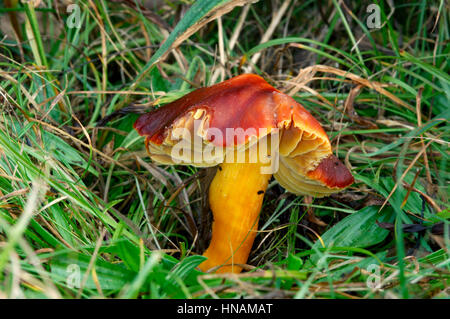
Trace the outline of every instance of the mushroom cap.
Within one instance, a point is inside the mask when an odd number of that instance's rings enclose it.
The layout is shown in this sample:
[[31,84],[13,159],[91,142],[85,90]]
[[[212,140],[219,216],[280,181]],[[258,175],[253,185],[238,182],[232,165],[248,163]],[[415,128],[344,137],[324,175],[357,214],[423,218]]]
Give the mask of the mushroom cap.
[[279,168],[274,174],[280,185],[292,193],[320,197],[336,192],[352,184],[354,180],[349,170],[332,153],[330,141],[320,124],[304,107],[289,96],[274,88],[258,75],[244,74],[209,87],[198,89],[175,101],[139,117],[134,126],[140,135],[146,136],[146,147],[151,158],[160,164],[182,164],[204,167],[217,165],[225,160],[226,154],[235,154],[257,146],[262,139],[268,140],[271,135],[278,134]]

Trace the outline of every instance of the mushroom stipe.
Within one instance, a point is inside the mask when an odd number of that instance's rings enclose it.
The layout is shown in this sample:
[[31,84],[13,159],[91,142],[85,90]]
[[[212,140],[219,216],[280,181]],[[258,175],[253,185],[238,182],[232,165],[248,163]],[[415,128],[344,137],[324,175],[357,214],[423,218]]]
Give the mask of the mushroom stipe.
[[[262,78],[253,74],[244,74],[209,87],[198,89],[171,103],[139,117],[134,126],[138,133],[146,137],[145,144],[150,157],[156,162],[162,164],[194,165],[200,167],[220,166],[209,188],[209,204],[213,214],[212,239],[203,255],[208,258],[199,266],[201,270],[222,273],[232,272],[239,273],[243,268],[237,265],[246,263],[258,230],[259,215],[268,183],[272,174],[282,187],[295,194],[323,197],[342,190],[354,182],[353,176],[344,164],[333,155],[329,139],[319,123],[302,105],[270,85]],[[228,129],[244,132],[243,136],[227,137]],[[267,170],[268,162],[278,161],[275,170]],[[258,152],[255,161],[248,161],[256,148]],[[173,151],[180,145],[184,145],[183,153]],[[241,154],[246,161],[235,161]],[[183,129],[184,134],[179,134],[179,129]]]

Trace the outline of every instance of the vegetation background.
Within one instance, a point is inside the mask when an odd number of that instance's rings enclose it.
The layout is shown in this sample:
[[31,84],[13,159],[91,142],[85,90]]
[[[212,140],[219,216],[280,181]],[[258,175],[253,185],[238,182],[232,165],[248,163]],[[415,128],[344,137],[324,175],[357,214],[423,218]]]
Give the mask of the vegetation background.
[[[449,242],[449,128],[450,82],[449,1],[418,1],[176,0],[140,1],[128,0],[32,1],[4,0],[0,8],[0,298],[448,298],[450,274]],[[273,179],[265,196],[258,235],[245,272],[239,275],[203,274],[195,268],[203,259],[200,254],[208,242],[208,212],[205,199],[209,171],[186,166],[168,167],[154,165],[145,154],[143,139],[131,128],[139,113],[175,100],[197,87],[206,86],[245,72],[255,72],[300,102],[324,125],[337,156],[352,170],[357,182],[343,192],[321,200],[285,193]]]

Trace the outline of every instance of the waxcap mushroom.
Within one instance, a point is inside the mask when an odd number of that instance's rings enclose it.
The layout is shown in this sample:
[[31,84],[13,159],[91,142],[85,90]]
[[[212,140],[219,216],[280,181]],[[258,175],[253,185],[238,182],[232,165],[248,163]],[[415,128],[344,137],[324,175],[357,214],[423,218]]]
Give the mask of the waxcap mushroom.
[[329,139],[318,121],[296,101],[268,84],[263,78],[253,74],[244,74],[210,87],[198,89],[173,102],[140,117],[133,125],[140,135],[146,136],[145,144],[151,159],[162,164],[179,164],[201,166],[219,166],[209,188],[209,202],[213,217],[211,240],[209,246],[203,255],[208,258],[199,266],[202,271],[231,272],[239,273],[247,260],[257,233],[259,217],[265,191],[272,174],[282,186],[294,194],[304,194],[320,197],[339,191],[353,183],[353,177],[349,171],[332,153]]

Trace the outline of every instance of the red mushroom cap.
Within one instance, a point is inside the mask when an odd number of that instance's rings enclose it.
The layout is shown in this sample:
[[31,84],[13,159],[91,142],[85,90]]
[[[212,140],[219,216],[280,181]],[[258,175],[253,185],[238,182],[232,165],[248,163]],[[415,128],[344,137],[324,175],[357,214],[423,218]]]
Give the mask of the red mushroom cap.
[[[189,143],[196,137],[200,138],[204,146],[208,145],[229,150],[241,150],[275,131],[279,130],[280,169],[274,175],[283,187],[296,194],[310,194],[316,196],[325,196],[353,184],[353,178],[348,168],[332,155],[330,142],[320,123],[298,102],[273,87],[259,76],[252,74],[244,74],[209,87],[198,89],[171,103],[139,117],[134,126],[140,135],[146,136],[146,145],[152,159],[163,164],[174,164],[172,150],[173,146],[183,138]],[[193,163],[189,157],[183,159],[182,164],[190,164],[198,166],[210,166],[218,164],[224,159],[219,156],[215,158],[213,164],[209,160],[199,163]],[[227,129],[241,129],[247,132],[242,138],[227,135]],[[175,132],[179,127],[189,130],[189,138],[176,136]],[[211,133],[213,129],[221,134],[222,139]],[[194,120],[199,120],[200,126],[194,126]],[[192,153],[200,151],[193,148]]]

